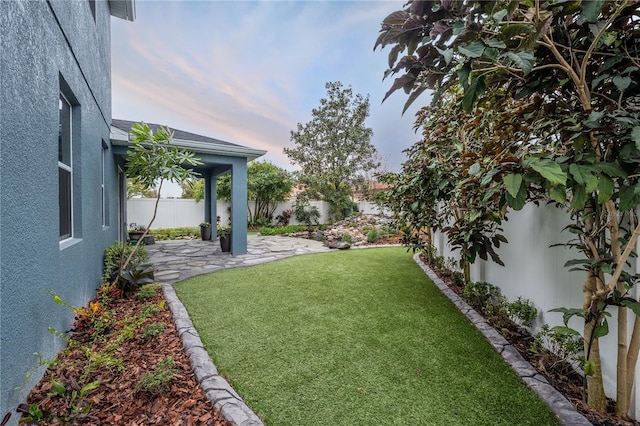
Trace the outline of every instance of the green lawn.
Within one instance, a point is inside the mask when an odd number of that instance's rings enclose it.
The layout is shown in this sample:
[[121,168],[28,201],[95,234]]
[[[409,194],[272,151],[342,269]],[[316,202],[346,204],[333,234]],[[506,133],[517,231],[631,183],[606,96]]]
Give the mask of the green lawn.
[[413,261],[402,247],[332,252],[294,257],[263,265],[222,271],[189,279],[175,285],[176,292],[188,310],[195,326],[220,373],[227,378],[249,406],[270,425],[559,425],[552,412],[514,373],[483,337],[438,290]]

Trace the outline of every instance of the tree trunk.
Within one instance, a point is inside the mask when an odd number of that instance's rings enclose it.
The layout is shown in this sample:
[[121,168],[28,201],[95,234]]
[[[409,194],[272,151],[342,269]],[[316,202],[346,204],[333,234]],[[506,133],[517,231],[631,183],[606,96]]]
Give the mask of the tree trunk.
[[[592,362],[594,366],[594,374],[586,376],[587,382],[587,404],[590,408],[605,413],[607,404],[603,383],[599,346],[599,341],[597,338],[591,339],[592,334],[594,329],[595,321],[585,321],[584,326],[585,355],[587,356],[587,360]],[[584,309],[589,309],[596,292],[596,278],[592,273],[588,272],[583,288],[584,301],[583,306]]]

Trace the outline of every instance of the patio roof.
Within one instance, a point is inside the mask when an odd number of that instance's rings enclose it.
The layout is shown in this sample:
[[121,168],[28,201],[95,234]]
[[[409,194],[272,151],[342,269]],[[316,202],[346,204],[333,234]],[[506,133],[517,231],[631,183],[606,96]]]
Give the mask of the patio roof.
[[135,17],[135,0],[109,0],[110,14],[115,17],[130,21],[134,21]]
[[[233,143],[197,134],[166,126],[174,133],[174,144],[179,147],[197,153],[210,154],[237,157],[246,157],[247,161],[251,161],[265,154],[268,151],[250,148]],[[135,121],[113,119],[111,129],[111,141],[113,145],[120,146],[128,146],[130,139],[130,130]],[[162,125],[151,123],[145,123],[155,132]]]

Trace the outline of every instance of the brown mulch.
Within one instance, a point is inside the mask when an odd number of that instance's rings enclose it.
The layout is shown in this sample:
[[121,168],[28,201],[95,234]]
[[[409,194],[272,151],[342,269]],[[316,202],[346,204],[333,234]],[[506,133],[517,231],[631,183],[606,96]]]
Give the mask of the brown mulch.
[[[614,401],[609,400],[608,413],[603,413],[589,409],[584,402],[583,376],[576,372],[573,366],[560,359],[552,353],[540,351],[534,353],[532,350],[534,339],[527,330],[504,316],[479,311],[478,313],[497,331],[541,374],[548,380],[550,384],[567,398],[575,408],[595,426],[612,426],[616,425],[633,426],[640,426],[640,421],[625,421],[614,414]],[[450,289],[463,298],[462,287],[458,286],[450,279],[448,271],[439,269],[431,264],[432,269]],[[421,259],[425,264],[429,264],[428,259],[421,253]]]
[[[59,417],[70,416],[67,424],[134,425],[173,425],[214,426],[231,425],[212,406],[196,379],[175,327],[171,312],[164,299],[161,289],[157,287],[151,299],[140,300],[134,296],[114,299],[107,309],[111,314],[107,329],[97,338],[90,334],[95,330],[90,327],[79,328],[69,334],[71,338],[84,343],[80,345],[72,343],[60,353],[57,360],[47,372],[45,376],[29,395],[27,404],[37,404],[42,411],[50,415]],[[175,366],[174,373],[167,387],[154,392],[136,388],[140,380],[145,374],[153,371],[160,361],[172,356]],[[72,391],[94,381],[101,382],[97,388],[72,401]],[[62,381],[69,390],[67,397],[51,396],[52,380]],[[139,318],[143,309],[153,312],[131,332],[122,330],[132,318]],[[144,336],[145,327],[151,324],[162,324],[164,331],[156,337]],[[70,415],[71,406],[89,411]],[[117,358],[121,359],[123,368],[118,368],[113,360]],[[41,421],[28,424],[51,424],[51,420]],[[87,347],[90,351],[92,361],[87,361]],[[103,354],[113,354],[110,363]],[[121,342],[112,343],[119,335]]]

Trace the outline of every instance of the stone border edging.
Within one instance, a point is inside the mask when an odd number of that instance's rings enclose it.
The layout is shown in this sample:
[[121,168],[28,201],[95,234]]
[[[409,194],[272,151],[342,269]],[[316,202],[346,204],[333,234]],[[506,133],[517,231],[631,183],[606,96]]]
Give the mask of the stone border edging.
[[413,258],[418,265],[440,290],[467,318],[487,339],[494,348],[530,388],[544,401],[548,404],[563,424],[569,426],[594,426],[583,415],[576,411],[572,404],[539,373],[522,356],[507,340],[485,321],[483,317],[479,314],[441,280],[420,258],[420,254],[416,253]]
[[262,420],[245,404],[243,400],[223,377],[219,375],[217,369],[213,363],[190,319],[185,307],[177,296],[171,284],[162,284],[164,296],[172,312],[174,321],[185,351],[189,355],[190,361],[198,382],[204,391],[208,400],[210,400],[216,410],[220,411],[224,418],[237,426],[264,426]]

